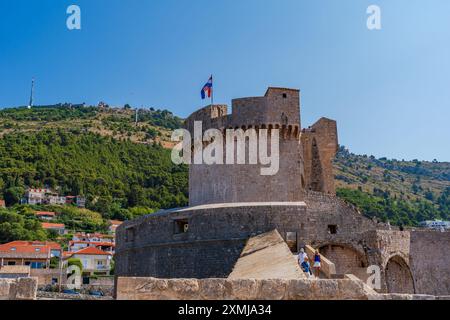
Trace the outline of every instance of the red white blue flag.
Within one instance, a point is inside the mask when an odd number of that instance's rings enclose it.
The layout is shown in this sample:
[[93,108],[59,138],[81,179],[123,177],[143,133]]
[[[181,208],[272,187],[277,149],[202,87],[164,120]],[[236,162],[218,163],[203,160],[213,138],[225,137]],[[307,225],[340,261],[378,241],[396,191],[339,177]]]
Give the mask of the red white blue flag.
[[206,97],[211,98],[212,94],[213,86],[213,77],[211,76],[208,81],[204,86],[201,91],[201,95],[202,99],[205,99]]

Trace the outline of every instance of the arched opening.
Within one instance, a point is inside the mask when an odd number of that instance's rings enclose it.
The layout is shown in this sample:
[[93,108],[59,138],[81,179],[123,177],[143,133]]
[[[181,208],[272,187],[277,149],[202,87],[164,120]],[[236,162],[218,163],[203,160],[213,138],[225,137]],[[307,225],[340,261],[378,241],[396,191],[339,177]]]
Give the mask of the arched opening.
[[358,277],[364,279],[368,277],[366,272],[368,264],[366,257],[355,249],[347,245],[333,244],[323,246],[319,249],[321,254],[335,264],[337,274],[353,274]]
[[397,255],[389,259],[388,263],[386,264],[385,271],[386,286],[389,293],[407,293],[411,294],[415,293],[414,282],[409,267],[403,258]]

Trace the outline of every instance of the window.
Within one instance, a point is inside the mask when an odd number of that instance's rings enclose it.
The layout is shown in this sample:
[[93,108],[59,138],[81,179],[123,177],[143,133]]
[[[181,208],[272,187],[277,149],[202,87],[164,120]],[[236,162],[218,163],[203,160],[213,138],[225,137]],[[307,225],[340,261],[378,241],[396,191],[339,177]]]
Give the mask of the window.
[[180,234],[187,233],[189,228],[188,220],[186,219],[180,219],[174,221],[174,233],[176,234]]
[[13,247],[9,250],[14,251],[16,251],[16,249],[17,248]]
[[31,265],[31,269],[42,269],[44,267],[44,263],[40,262],[31,262],[30,267]]
[[283,98],[287,98],[287,94],[285,93],[283,93],[282,96]]
[[14,261],[9,261],[7,264],[7,265],[12,266],[16,265],[16,262]]
[[58,278],[52,278],[52,285],[54,285],[58,284]]
[[332,234],[336,234],[337,232],[337,225],[328,225],[328,233]]

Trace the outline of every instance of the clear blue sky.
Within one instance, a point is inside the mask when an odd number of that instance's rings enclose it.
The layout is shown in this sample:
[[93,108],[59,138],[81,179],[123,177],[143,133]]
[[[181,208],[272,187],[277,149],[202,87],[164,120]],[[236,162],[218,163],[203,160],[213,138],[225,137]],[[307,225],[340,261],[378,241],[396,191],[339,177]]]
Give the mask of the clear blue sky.
[[[342,0],[209,0],[57,0],[0,0],[0,107],[14,106],[27,104],[31,77],[36,77],[36,104],[50,104],[59,102],[88,103],[95,104],[102,99],[112,105],[150,106],[170,109],[177,115],[186,116],[205,103],[201,101],[199,91],[211,73],[215,75],[215,102],[229,104],[234,97],[262,95],[268,85],[301,88],[303,126],[310,125],[322,115],[337,120],[341,143],[349,147],[352,152],[380,157],[450,161],[450,0]],[[378,4],[382,11],[382,31],[369,31],[366,27],[366,10],[369,4]],[[82,12],[82,31],[69,31],[66,27],[66,9],[71,4],[80,5]]]

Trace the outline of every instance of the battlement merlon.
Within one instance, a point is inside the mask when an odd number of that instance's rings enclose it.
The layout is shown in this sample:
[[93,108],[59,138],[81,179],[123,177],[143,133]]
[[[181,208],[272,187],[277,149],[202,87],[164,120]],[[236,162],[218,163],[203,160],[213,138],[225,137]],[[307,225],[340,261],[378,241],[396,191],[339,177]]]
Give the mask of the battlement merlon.
[[299,130],[301,126],[300,117],[300,91],[296,89],[269,87],[264,96],[232,99],[232,113],[228,115],[228,109],[227,105],[209,105],[191,114],[185,121],[185,128],[192,132],[194,121],[202,121],[204,131],[210,128],[224,129],[229,128],[267,127],[265,128],[274,127],[291,127]]

